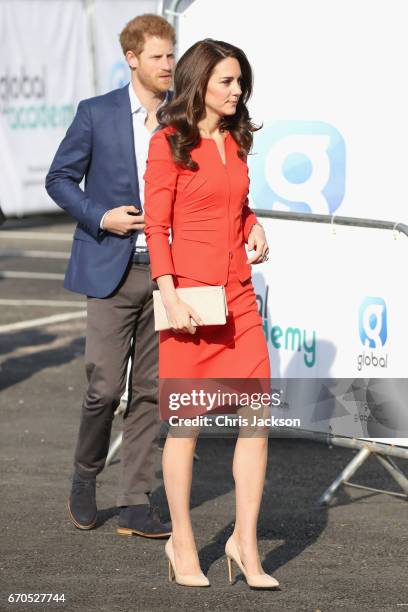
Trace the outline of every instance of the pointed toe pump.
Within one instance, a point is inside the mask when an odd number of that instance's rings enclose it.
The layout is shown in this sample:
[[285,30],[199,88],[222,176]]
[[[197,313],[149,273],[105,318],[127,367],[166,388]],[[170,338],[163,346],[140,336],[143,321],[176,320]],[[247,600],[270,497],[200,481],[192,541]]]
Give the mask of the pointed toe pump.
[[265,573],[261,574],[248,574],[244,567],[238,549],[238,547],[232,535],[228,540],[225,547],[225,553],[227,557],[229,578],[230,583],[233,583],[232,572],[232,560],[236,563],[243,574],[249,586],[253,588],[264,589],[271,589],[279,586],[279,582],[273,577]]
[[172,541],[172,536],[167,541],[165,547],[165,552],[168,559],[169,575],[169,581],[175,580],[176,583],[180,585],[192,587],[207,587],[211,585],[208,579],[202,572],[199,574],[181,574],[177,572],[175,564],[175,559]]

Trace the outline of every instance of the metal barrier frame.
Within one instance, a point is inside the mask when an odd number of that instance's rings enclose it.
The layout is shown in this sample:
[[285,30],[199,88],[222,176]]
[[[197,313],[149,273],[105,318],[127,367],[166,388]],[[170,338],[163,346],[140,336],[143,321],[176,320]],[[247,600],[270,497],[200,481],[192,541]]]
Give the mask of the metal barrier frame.
[[253,211],[258,217],[297,221],[313,223],[320,223],[329,224],[333,226],[338,225],[371,228],[398,231],[404,234],[408,237],[408,225],[403,223],[354,217],[308,213],[304,213],[277,211],[253,208]]
[[[408,459],[408,448],[400,447],[390,444],[384,444],[367,440],[309,432],[305,437],[311,438],[316,441],[325,442],[329,445],[333,445],[360,450],[347,465],[326,490],[319,499],[319,504],[329,504],[340,486],[357,488],[400,497],[408,501],[408,480],[391,457],[396,457]],[[408,237],[408,225],[402,223],[332,215],[276,211],[261,209],[253,209],[258,218],[265,218],[329,224],[333,226],[338,225],[389,230],[394,232],[398,231]],[[349,480],[371,455],[375,456],[405,493],[400,493],[378,489],[353,483]]]

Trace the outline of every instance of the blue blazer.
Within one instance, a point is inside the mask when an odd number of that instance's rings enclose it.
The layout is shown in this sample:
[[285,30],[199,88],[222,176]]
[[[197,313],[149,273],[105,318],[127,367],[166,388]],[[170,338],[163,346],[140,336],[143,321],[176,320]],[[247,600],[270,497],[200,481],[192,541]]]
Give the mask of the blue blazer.
[[[74,119],[58,149],[46,178],[46,190],[53,200],[78,222],[74,234],[71,255],[66,273],[64,285],[66,289],[99,298],[106,297],[117,288],[128,266],[136,236],[122,237],[100,230],[100,221],[107,210],[117,206],[133,204],[140,207],[140,201],[134,145],[132,121],[128,85],[106,94],[81,101]],[[79,185],[85,176],[84,191]]]

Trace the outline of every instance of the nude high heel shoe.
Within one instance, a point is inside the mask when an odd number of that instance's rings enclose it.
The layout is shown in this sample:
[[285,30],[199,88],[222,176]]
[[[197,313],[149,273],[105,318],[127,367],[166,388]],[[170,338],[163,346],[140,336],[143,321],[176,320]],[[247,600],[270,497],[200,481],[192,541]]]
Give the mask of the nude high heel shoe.
[[175,582],[179,584],[184,586],[197,587],[206,587],[211,586],[208,579],[201,571],[201,574],[179,574],[176,569],[175,564],[174,549],[173,551],[172,536],[167,541],[165,545],[165,552],[168,559],[169,575],[169,581],[175,580]]
[[245,577],[247,583],[250,587],[264,589],[279,587],[279,582],[274,578],[266,573],[253,575],[249,575],[244,568],[238,549],[237,545],[232,535],[228,540],[225,547],[225,553],[227,557],[228,564],[229,580],[232,584],[232,560],[236,563]]

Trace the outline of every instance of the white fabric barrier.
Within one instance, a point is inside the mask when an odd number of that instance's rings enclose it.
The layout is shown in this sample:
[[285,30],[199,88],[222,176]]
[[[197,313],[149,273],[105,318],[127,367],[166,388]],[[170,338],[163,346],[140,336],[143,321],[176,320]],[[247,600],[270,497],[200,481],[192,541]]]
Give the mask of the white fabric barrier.
[[44,184],[45,176],[58,146],[72,120],[79,101],[93,95],[107,92],[130,82],[130,73],[119,43],[119,33],[130,19],[142,13],[156,13],[158,0],[117,0],[113,2],[106,0],[96,0],[87,4],[82,0],[53,1],[49,0],[0,0],[0,20],[3,36],[0,63],[0,158],[2,165],[2,175],[0,183],[0,206],[7,216],[59,209],[45,193]]
[[[258,303],[262,315],[271,361],[272,379],[408,379],[408,365],[405,352],[408,343],[406,319],[408,300],[403,275],[399,276],[395,271],[402,270],[408,254],[408,237],[402,233],[377,229],[262,218],[270,248],[269,261],[253,267],[253,280]],[[298,397],[291,397],[293,409],[305,410],[306,398],[300,393]],[[337,433],[342,436],[341,419],[336,421]],[[307,403],[311,407],[317,398],[309,396]],[[307,384],[308,394],[312,387]]]
[[6,215],[20,215],[24,213],[57,209],[56,205],[48,197],[44,188],[44,179],[56,149],[73,117],[79,100],[91,95],[90,63],[87,34],[87,25],[82,1],[52,2],[45,0],[21,0],[17,2],[10,0],[1,0],[0,5],[0,21],[2,29],[2,52],[0,56],[0,156],[6,167],[2,164],[2,176],[0,184],[0,205]]
[[254,155],[250,157],[251,196],[253,205],[258,208],[330,214],[397,221],[407,221],[408,184],[406,180],[406,162],[408,82],[405,77],[408,40],[406,33],[407,0],[361,0],[354,2],[347,0],[278,0],[243,2],[232,0],[194,0],[178,21],[180,54],[198,40],[209,37],[228,41],[243,48],[254,68],[255,86],[250,108],[253,119],[264,128],[255,135]]
[[0,191],[0,202],[3,212],[9,212],[16,215],[21,215],[23,211],[22,183],[18,174],[12,151],[12,145],[10,136],[10,132],[2,115],[0,113],[0,166],[1,170]]
[[253,278],[258,300],[264,314],[264,321],[272,362],[272,372],[275,377],[366,378],[404,378],[408,376],[406,317],[408,310],[408,299],[403,276],[394,273],[404,265],[408,254],[408,237],[401,233],[386,230],[263,218],[262,222],[266,231],[270,248],[269,261],[253,267]]

